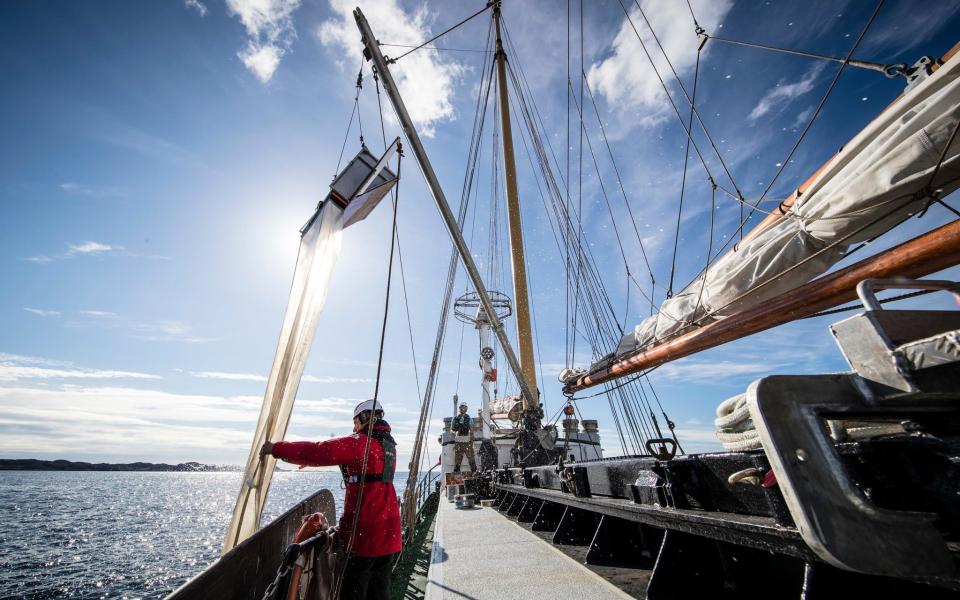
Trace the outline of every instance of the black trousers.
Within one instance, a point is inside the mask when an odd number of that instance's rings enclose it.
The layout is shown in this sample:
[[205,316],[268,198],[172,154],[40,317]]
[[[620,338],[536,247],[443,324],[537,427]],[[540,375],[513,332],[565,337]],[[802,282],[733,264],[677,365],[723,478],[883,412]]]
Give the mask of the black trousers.
[[361,557],[354,555],[350,555],[347,561],[341,586],[340,600],[389,600],[390,594],[390,581],[394,554],[377,557]]

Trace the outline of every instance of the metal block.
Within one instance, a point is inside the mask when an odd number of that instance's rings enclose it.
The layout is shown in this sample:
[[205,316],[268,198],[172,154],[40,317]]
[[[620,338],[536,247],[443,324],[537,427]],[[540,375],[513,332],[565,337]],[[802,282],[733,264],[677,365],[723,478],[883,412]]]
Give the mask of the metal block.
[[838,567],[869,574],[905,577],[947,576],[955,571],[954,561],[933,521],[937,515],[884,509],[875,505],[851,479],[823,424],[824,418],[850,418],[865,415],[904,415],[955,412],[960,395],[912,394],[885,398],[862,394],[863,382],[854,374],[809,376],[770,376],[754,382],[747,391],[747,399],[751,414],[787,505],[804,540],[821,559]]

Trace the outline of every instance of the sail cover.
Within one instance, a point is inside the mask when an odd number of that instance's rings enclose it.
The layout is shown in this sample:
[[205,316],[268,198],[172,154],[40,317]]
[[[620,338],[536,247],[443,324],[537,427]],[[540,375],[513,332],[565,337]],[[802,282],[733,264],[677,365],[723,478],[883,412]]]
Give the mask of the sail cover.
[[[923,192],[960,117],[960,60],[948,60],[941,68],[896,101],[858,135],[828,164],[784,216],[744,242],[739,248],[718,260],[707,272],[674,297],[665,301],[656,314],[644,320],[622,340],[615,354],[622,355],[654,345],[670,337],[749,308],[811,280],[824,273],[844,257],[849,246],[872,239],[925,208],[930,198]],[[960,185],[960,144],[955,143],[948,151],[931,187],[946,196]]]
[[222,552],[226,552],[257,531],[276,462],[273,457],[259,458],[259,450],[265,441],[281,440],[285,435],[297,390],[316,330],[316,325],[325,302],[332,271],[340,252],[343,223],[343,209],[329,201],[322,204],[303,232],[295,271],[277,350],[266,388],[264,399],[246,466],[240,492],[225,539]]

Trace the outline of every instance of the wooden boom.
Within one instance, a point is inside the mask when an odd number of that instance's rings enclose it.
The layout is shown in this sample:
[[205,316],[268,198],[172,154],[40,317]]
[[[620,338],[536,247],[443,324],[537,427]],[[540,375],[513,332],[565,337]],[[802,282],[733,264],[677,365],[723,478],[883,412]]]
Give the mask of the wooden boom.
[[564,388],[564,392],[575,392],[618,378],[658,366],[668,362],[808,316],[855,299],[857,283],[865,279],[894,277],[899,276],[917,278],[960,264],[960,220],[956,220],[888,250],[774,297],[761,304],[616,361],[608,367],[591,372]]

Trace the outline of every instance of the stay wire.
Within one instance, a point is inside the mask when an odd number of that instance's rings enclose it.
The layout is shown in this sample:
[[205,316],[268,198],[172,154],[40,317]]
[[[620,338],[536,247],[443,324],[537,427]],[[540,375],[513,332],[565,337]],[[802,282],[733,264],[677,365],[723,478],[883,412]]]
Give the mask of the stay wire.
[[[680,192],[680,196],[671,264],[671,268],[666,295],[667,300],[673,296],[673,288],[681,223],[683,205],[690,153],[690,138],[688,137],[686,141],[686,146]],[[693,88],[692,90],[691,109],[688,122],[688,128],[692,128],[693,114],[698,86],[700,61],[701,57],[701,49],[698,49],[696,58]]]
[[585,87],[597,118],[602,137],[613,167],[616,178],[636,236],[638,241],[639,247],[651,280],[651,301],[652,303],[653,290],[656,285],[655,277],[639,232],[635,216],[630,205],[620,173],[599,112],[598,107],[588,80],[583,73]]
[[819,116],[824,106],[834,90],[852,55],[856,51],[878,15],[885,1],[879,0],[866,24],[854,44],[848,52],[845,60],[835,74],[829,86],[811,117],[793,145],[785,158],[780,164],[777,171],[756,202],[751,204],[751,209],[745,220],[742,220],[738,228],[723,246],[719,249],[710,262],[719,257],[733,240],[735,235],[740,234],[741,240],[744,227],[758,208],[786,168],[793,156]]
[[[350,117],[338,159],[336,168],[333,177],[335,180],[340,171],[340,167],[344,153],[346,144],[348,140],[352,125],[355,115],[359,122],[358,103],[360,93],[362,89],[362,79],[364,62],[362,59],[360,68],[357,75],[355,96]],[[362,122],[360,125],[360,139],[361,145],[363,145]]]
[[387,64],[393,64],[414,52],[429,45],[433,42],[463,25],[496,5],[499,5],[499,1],[490,1],[483,8],[440,33],[426,41],[414,47],[410,50],[395,58],[387,58]]
[[[419,372],[412,329],[412,320],[410,315],[409,304],[402,254],[402,248],[399,237],[399,232],[395,225],[393,233],[396,237],[397,251],[405,310],[410,344],[411,355],[418,398],[422,396],[419,378]],[[387,146],[381,96],[378,75],[374,73],[374,79],[383,147],[386,151]],[[397,191],[396,186],[391,192],[393,206],[395,212],[397,209]],[[396,178],[399,186],[399,171]]]
[[741,203],[745,202],[744,198],[731,173],[727,166],[719,149],[716,145],[700,114],[696,109],[695,104],[687,92],[679,75],[675,69],[657,35],[641,6],[638,0],[634,0],[634,2],[652,36],[661,52],[683,95],[690,106],[693,113],[696,117],[700,127],[717,157],[719,163],[734,189],[737,198]]
[[[345,557],[348,562],[353,547],[363,499],[373,429],[376,421],[375,411],[372,411],[367,427],[364,451],[359,482],[359,489],[349,536],[345,550]],[[391,286],[396,237],[391,235],[390,252],[389,256],[384,306],[373,399],[374,408],[376,408],[378,400],[382,370],[386,330],[389,312]],[[333,597],[338,597],[347,567],[347,562],[345,562],[339,577],[335,579],[334,584]],[[397,206],[394,204],[392,228],[395,232],[397,217]],[[397,171],[399,185],[401,159],[399,155]]]
[[843,63],[853,67],[881,72],[889,78],[901,76],[906,76],[907,64],[885,64],[849,58],[845,59],[840,57],[819,54],[807,51],[797,50],[738,40],[710,35],[703,33],[704,38],[709,40],[779,53],[798,56],[831,62]]

